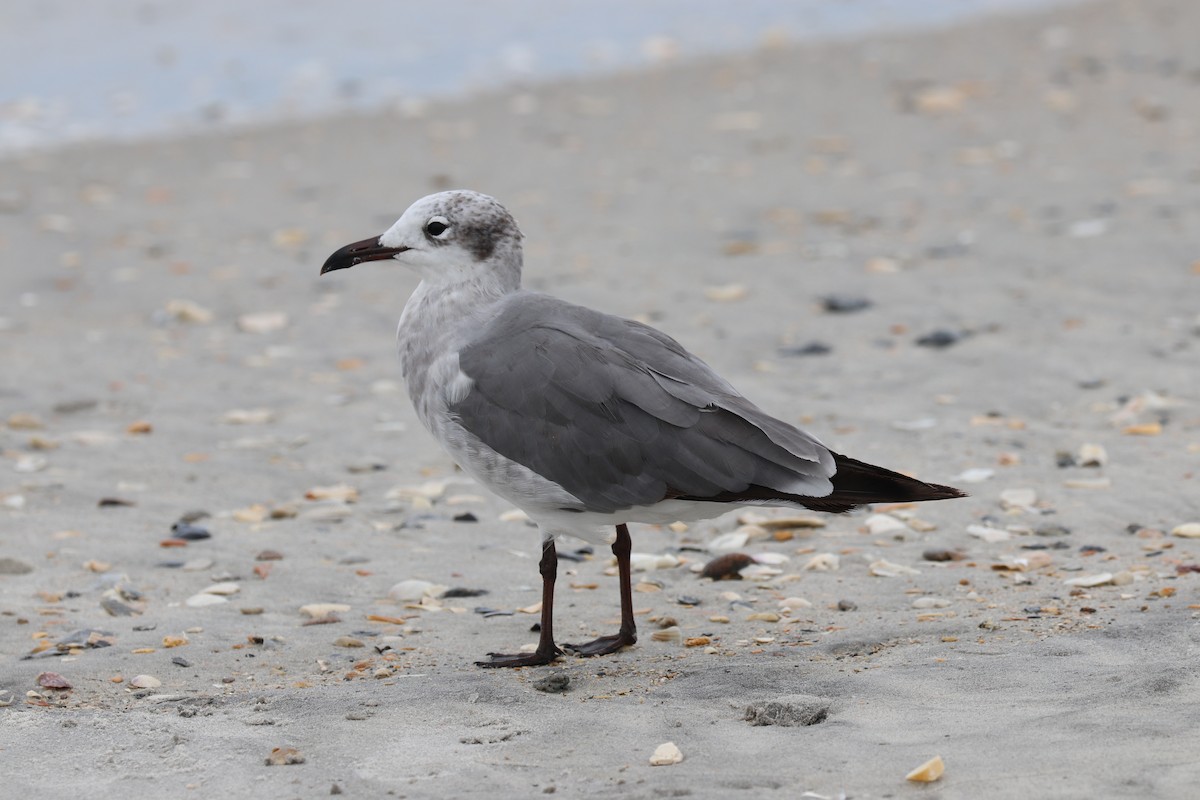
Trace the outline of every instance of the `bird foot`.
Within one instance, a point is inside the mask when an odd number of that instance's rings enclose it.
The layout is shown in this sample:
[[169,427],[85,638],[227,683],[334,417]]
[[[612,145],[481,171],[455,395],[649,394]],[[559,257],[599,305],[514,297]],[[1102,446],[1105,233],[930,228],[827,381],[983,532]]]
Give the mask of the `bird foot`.
[[580,644],[563,644],[564,648],[575,656],[588,657],[610,654],[637,643],[636,635],[623,632],[613,635],[603,636],[588,642]]
[[552,663],[560,657],[561,651],[557,647],[547,650],[540,649],[531,653],[502,654],[498,653],[488,653],[489,660],[475,662],[476,666],[484,668],[510,668],[530,666],[540,666]]

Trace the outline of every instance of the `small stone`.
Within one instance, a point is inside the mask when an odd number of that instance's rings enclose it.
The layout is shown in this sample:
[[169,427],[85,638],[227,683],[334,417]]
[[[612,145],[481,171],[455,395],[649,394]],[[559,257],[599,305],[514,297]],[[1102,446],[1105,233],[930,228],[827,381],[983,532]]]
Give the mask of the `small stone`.
[[812,603],[805,598],[797,597],[788,597],[779,601],[779,607],[786,610],[794,610],[812,608]]
[[691,637],[684,640],[684,645],[689,648],[709,645],[711,641],[710,637],[706,636],[698,636],[696,637]]
[[259,552],[255,557],[255,561],[273,561],[282,560],[284,557],[282,553],[274,550],[267,549]]
[[365,646],[364,642],[358,639],[348,636],[342,636],[335,639],[334,644],[335,646],[347,648],[361,648]]
[[28,574],[34,570],[34,566],[26,562],[19,559],[8,557],[0,558],[0,575],[17,575]]
[[843,295],[829,295],[821,298],[821,306],[824,311],[831,313],[852,313],[870,308],[872,304],[870,300],[864,297]]
[[129,683],[130,686],[140,689],[152,689],[162,687],[162,681],[150,675],[142,674],[134,677]]
[[918,346],[936,349],[945,349],[959,342],[963,338],[963,334],[943,329],[939,329],[920,337],[915,341]]
[[938,780],[944,773],[945,768],[943,760],[940,756],[936,756],[909,772],[905,777],[906,780],[913,782],[930,783]]
[[171,658],[171,663],[177,666],[184,668],[188,668],[192,667],[192,662],[180,656],[175,656]]
[[753,558],[743,553],[730,553],[707,562],[700,575],[715,580],[741,580],[740,572],[754,563]]
[[667,742],[658,746],[650,757],[649,762],[650,766],[658,766],[671,765],[679,763],[683,760],[683,754],[673,742]]
[[213,319],[213,312],[189,300],[170,300],[165,307],[166,313],[171,317],[181,322],[189,323],[204,324],[210,323]]
[[928,549],[923,552],[922,556],[924,560],[935,562],[942,562],[962,560],[965,556],[961,551],[946,549]]
[[747,616],[747,621],[777,622],[781,620],[780,614],[773,612],[759,612],[757,613],[753,613]]
[[843,599],[838,601],[837,606],[838,610],[843,612],[856,610],[858,606],[854,601]]
[[678,604],[686,606],[696,606],[702,603],[701,598],[689,595],[680,595],[677,599]]
[[37,676],[36,681],[37,685],[43,688],[61,690],[71,690],[73,687],[68,680],[58,673],[52,672],[42,672]]
[[931,597],[919,597],[914,599],[911,605],[916,609],[925,609],[944,608],[951,605],[951,601],[943,598]]
[[478,517],[471,511],[465,511],[453,516],[452,520],[456,522],[467,522],[469,523],[478,521]]
[[277,747],[272,749],[270,755],[266,758],[265,763],[268,766],[278,766],[300,764],[305,762],[305,758],[297,749],[290,747]]
[[209,558],[198,558],[187,560],[180,565],[180,570],[188,572],[202,572],[211,568],[215,562]]
[[230,581],[226,581],[213,584],[203,590],[201,593],[224,596],[230,596],[240,591],[240,584]]
[[211,534],[207,529],[203,527],[181,522],[175,522],[171,528],[172,534],[177,538],[186,541],[201,541],[211,538]]
[[15,693],[9,690],[0,690],[0,707],[4,707],[11,706],[15,700]]
[[567,691],[570,685],[571,680],[569,675],[566,671],[556,670],[539,678],[533,682],[533,687],[539,691],[550,693],[561,693]]
[[187,645],[189,641],[186,636],[178,635],[168,635],[163,638],[163,644],[164,648],[173,648]]

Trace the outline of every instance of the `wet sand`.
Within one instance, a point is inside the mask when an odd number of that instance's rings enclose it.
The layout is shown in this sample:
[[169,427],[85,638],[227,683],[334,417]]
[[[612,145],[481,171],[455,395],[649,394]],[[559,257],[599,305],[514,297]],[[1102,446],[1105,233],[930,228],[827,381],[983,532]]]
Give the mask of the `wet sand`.
[[[955,30],[795,47],[432,104],[417,114],[364,116],[157,143],[82,147],[0,163],[0,268],[8,291],[0,313],[0,691],[0,752],[9,791],[53,797],[311,797],[337,790],[356,797],[570,796],[827,797],[1189,797],[1200,777],[1196,659],[1200,540],[1186,536],[1200,520],[1200,155],[1200,7],[1154,0],[1097,3],[1035,17],[981,20]],[[526,285],[652,323],[678,338],[769,412],[805,426],[838,451],[972,492],[966,500],[824,518],[825,527],[746,531],[735,514],[682,529],[636,526],[634,552],[674,556],[680,565],[638,574],[639,645],[618,655],[537,670],[483,671],[472,665],[484,652],[534,642],[538,534],[455,469],[417,422],[401,386],[391,333],[415,278],[376,264],[318,278],[329,251],[385,229],[414,198],[447,187],[470,187],[500,197],[526,231]],[[563,565],[558,596],[560,639],[584,638],[616,628],[617,581],[603,552]],[[752,580],[714,583],[696,574],[720,534],[749,533],[740,549],[779,562]],[[409,578],[487,594],[405,601],[388,590]],[[773,701],[803,725],[749,725],[746,707]],[[946,775],[926,789],[904,781],[906,772],[940,754]],[[178,545],[171,526],[193,510],[210,537]],[[682,763],[650,767],[650,753],[667,740],[679,745]],[[347,605],[320,625],[299,609],[317,603]],[[830,295],[871,301],[859,312],[825,310]],[[297,749],[303,764],[265,766],[274,747]],[[566,692],[541,692],[534,684],[556,671],[570,678]],[[42,672],[61,674],[71,690],[39,686]]]

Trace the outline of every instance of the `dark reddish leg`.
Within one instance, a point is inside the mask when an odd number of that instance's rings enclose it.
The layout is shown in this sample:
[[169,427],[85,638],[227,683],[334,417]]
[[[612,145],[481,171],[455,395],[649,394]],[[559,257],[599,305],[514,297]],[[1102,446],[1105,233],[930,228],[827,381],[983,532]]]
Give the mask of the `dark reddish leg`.
[[617,560],[620,586],[621,616],[621,623],[619,631],[616,635],[604,636],[579,645],[564,644],[564,647],[576,655],[587,657],[612,653],[637,642],[636,625],[633,612],[630,567],[631,541],[626,524],[616,525],[617,537],[612,546],[612,551]]
[[549,539],[544,544],[542,557],[539,563],[539,570],[543,580],[543,590],[539,644],[533,653],[502,654],[498,653],[488,653],[489,660],[476,662],[477,666],[488,668],[535,666],[544,665],[554,662],[562,653],[554,643],[553,628],[553,612],[554,590],[558,562],[554,539]]

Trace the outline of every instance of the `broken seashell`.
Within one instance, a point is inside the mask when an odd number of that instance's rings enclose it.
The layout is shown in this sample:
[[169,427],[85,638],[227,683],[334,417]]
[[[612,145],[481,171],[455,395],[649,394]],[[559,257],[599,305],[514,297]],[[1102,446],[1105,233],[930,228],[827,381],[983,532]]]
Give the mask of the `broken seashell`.
[[941,756],[936,756],[914,769],[905,776],[906,781],[919,782],[927,783],[936,781],[944,774],[945,766]]

